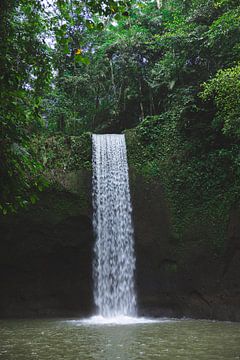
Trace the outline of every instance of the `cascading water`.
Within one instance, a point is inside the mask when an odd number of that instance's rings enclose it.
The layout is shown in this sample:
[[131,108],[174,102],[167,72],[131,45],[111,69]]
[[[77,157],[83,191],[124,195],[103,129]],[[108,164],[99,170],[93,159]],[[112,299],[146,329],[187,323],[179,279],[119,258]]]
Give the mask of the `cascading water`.
[[95,255],[94,266],[94,296],[95,302],[99,310],[99,315],[105,317],[132,316],[136,315],[136,297],[134,287],[134,280],[135,260],[133,238],[133,228],[131,215],[132,211],[129,186],[127,155],[125,139],[125,135],[114,135],[93,135],[93,224],[96,237],[96,241],[94,251]]

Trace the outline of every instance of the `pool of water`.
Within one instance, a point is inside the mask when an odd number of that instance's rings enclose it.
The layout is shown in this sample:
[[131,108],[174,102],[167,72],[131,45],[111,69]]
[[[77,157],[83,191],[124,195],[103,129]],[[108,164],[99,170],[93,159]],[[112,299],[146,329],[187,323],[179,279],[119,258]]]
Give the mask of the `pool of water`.
[[180,359],[189,360],[225,360],[240,359],[240,323],[220,322],[189,320],[173,320],[163,319],[156,322],[133,322],[118,324],[111,322],[105,324],[92,319],[91,321],[63,320],[0,320],[0,359],[7,360],[62,360],[141,360],[161,359],[170,360]]

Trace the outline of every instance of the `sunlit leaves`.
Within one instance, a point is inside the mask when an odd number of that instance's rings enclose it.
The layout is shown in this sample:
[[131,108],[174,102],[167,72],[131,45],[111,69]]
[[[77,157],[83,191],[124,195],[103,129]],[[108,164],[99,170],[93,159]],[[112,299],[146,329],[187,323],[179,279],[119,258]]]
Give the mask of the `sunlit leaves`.
[[131,6],[131,1],[123,0],[124,1],[108,0],[103,1],[99,0],[95,1],[90,0],[86,0],[86,4],[93,12],[97,12],[101,15],[106,15],[106,16],[118,13],[122,13],[126,11],[127,8]]
[[75,51],[75,55],[81,55],[83,51],[81,50],[83,49],[78,49]]
[[240,64],[237,66],[232,68],[221,70],[218,72],[214,78],[203,84],[203,90],[201,94],[202,99],[206,100],[213,99],[216,105],[218,112],[213,123],[215,127],[220,128],[224,134],[240,138],[240,70]]
[[80,56],[82,55],[79,55],[75,56],[75,62],[77,63],[81,63],[87,65],[91,64],[90,63],[90,59],[88,57]]
[[86,20],[86,25],[89,30],[93,30],[95,27],[95,26],[94,22],[90,20]]

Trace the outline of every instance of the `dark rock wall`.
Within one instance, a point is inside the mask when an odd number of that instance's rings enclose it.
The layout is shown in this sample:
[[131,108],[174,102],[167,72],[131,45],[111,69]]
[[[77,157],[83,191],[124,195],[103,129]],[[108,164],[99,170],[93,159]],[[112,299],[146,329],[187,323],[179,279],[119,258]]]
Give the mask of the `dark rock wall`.
[[[59,188],[42,194],[39,203],[28,210],[13,216],[0,218],[0,317],[50,316],[77,317],[89,315],[94,311],[92,273],[92,253],[93,245],[91,195],[91,173],[80,172],[56,176]],[[205,241],[199,242],[199,233],[190,237],[182,243],[177,243],[171,233],[171,219],[161,186],[137,176],[131,170],[130,177],[135,233],[135,245],[137,261],[136,279],[139,313],[143,315],[207,318],[240,321],[240,210],[234,209],[230,215],[228,235],[224,252],[219,254]],[[203,231],[203,235],[207,231],[202,223]]]
[[92,285],[92,254],[93,238],[91,217],[81,212],[81,200],[78,196],[64,192],[49,191],[41,196],[39,203],[27,211],[15,216],[0,218],[0,287],[1,291],[0,302],[0,317],[50,316],[81,316],[88,315],[93,309]]
[[237,208],[233,210],[229,218],[229,229],[224,251],[220,254],[209,244],[205,241],[199,241],[208,230],[202,223],[199,227],[199,232],[190,236],[181,243],[176,242],[171,232],[171,218],[161,185],[136,176],[132,172],[131,177],[134,216],[137,264],[137,287],[139,303],[139,312],[144,315],[164,316],[205,318],[225,320],[240,321],[240,212]]

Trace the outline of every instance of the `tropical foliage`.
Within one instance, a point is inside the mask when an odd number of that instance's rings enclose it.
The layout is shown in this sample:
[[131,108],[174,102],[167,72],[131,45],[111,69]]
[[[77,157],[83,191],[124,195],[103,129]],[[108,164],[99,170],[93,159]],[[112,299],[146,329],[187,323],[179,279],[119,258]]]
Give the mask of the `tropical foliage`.
[[[126,11],[128,4],[123,1],[118,2],[112,1],[87,1],[87,6],[83,7],[80,1],[60,1],[24,0],[20,1],[14,0],[2,0],[0,4],[0,89],[0,144],[1,148],[0,157],[1,164],[0,171],[0,209],[3,214],[15,211],[20,207],[26,206],[29,202],[35,203],[37,199],[36,192],[43,189],[46,185],[46,181],[42,175],[42,165],[38,160],[31,145],[34,136],[39,136],[49,122],[42,114],[47,111],[44,106],[44,99],[54,85],[53,80],[55,70],[60,72],[61,68],[56,65],[59,61],[59,56],[55,57],[55,47],[66,56],[66,48],[73,45],[74,37],[67,37],[67,30],[70,34],[80,31],[84,28],[92,27],[90,18],[96,13],[102,16],[113,15]],[[85,64],[89,61],[78,51],[74,56],[74,64],[78,61]]]
[[[60,166],[71,169],[84,163],[89,164],[89,132],[119,132],[128,129],[129,158],[132,166],[143,175],[155,179],[163,184],[178,239],[184,237],[184,230],[189,223],[193,229],[199,219],[212,229],[213,238],[221,239],[224,233],[229,212],[232,206],[239,203],[240,181],[240,153],[239,149],[240,129],[239,101],[240,97],[240,6],[238,0],[231,0],[95,1],[52,1],[49,6],[41,1],[5,1],[1,2],[1,66],[1,175],[0,179],[1,195],[1,208],[4,213],[15,210],[30,201],[36,202],[35,190],[44,187],[43,167]],[[57,154],[61,149],[66,149],[62,161]]]

